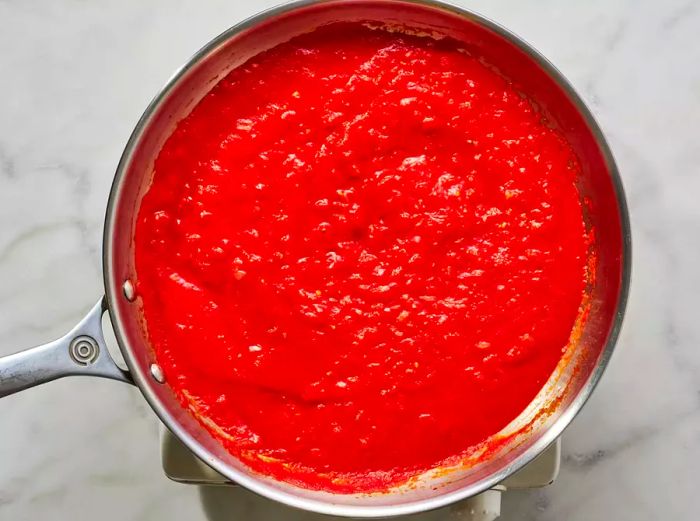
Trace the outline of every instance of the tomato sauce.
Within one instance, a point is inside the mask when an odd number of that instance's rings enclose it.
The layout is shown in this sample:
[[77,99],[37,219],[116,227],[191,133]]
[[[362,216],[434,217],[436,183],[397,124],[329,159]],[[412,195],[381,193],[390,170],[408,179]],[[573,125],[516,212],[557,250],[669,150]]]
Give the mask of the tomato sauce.
[[568,343],[584,295],[587,240],[576,184],[578,164],[569,145],[506,79],[451,40],[422,37],[355,24],[335,24],[293,39],[254,57],[222,79],[177,126],[157,157],[152,185],[141,202],[135,236],[138,289],[151,342],[170,387],[227,449],[256,471],[308,488],[345,492],[383,491],[424,471],[457,460],[501,430],[525,409],[552,373]]

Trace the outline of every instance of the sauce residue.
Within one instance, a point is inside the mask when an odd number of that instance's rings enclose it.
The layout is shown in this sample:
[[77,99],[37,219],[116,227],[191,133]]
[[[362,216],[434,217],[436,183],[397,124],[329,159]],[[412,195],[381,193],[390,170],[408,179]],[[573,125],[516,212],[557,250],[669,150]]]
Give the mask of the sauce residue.
[[576,185],[577,163],[569,145],[509,82],[451,40],[420,37],[353,24],[334,24],[300,36],[252,58],[218,83],[177,127],[157,157],[153,181],[140,206],[135,238],[138,287],[151,344],[171,388],[228,450],[256,471],[307,488],[344,492],[379,492],[466,453],[508,425],[532,400],[560,361],[579,311],[584,291],[587,239]]

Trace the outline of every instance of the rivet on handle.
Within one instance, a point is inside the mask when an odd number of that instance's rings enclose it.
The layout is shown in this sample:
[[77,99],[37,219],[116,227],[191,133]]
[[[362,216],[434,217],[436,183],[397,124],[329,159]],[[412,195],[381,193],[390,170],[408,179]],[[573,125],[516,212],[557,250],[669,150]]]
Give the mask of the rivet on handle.
[[131,281],[130,280],[126,280],[123,285],[123,292],[125,297],[129,302],[133,302],[135,298],[135,290],[133,285]]
[[161,384],[165,382],[165,377],[162,369],[159,365],[154,363],[150,367],[150,371],[152,376],[157,382]]

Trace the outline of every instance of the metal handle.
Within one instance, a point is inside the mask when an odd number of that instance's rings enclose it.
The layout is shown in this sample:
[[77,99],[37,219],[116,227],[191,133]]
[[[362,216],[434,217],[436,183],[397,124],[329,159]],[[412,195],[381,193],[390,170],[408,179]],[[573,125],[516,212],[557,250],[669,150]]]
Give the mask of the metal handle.
[[81,375],[108,378],[133,384],[130,374],[117,366],[108,352],[103,334],[101,321],[103,313],[107,309],[104,297],[91,310],[68,334],[54,341],[14,354],[0,358],[0,398],[19,391],[66,376]]

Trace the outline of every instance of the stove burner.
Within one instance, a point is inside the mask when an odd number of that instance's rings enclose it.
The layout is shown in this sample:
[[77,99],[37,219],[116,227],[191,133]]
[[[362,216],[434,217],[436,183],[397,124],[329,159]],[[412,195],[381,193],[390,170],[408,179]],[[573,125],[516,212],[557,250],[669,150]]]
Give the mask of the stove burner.
[[[466,521],[494,521],[500,514],[501,494],[508,490],[527,489],[547,486],[555,480],[559,472],[561,449],[561,440],[557,439],[549,448],[526,466],[493,488],[449,507],[450,519],[458,519]],[[165,475],[170,479],[180,483],[207,486],[238,486],[208,466],[191,453],[188,448],[165,428],[161,426],[161,448],[162,464]]]

